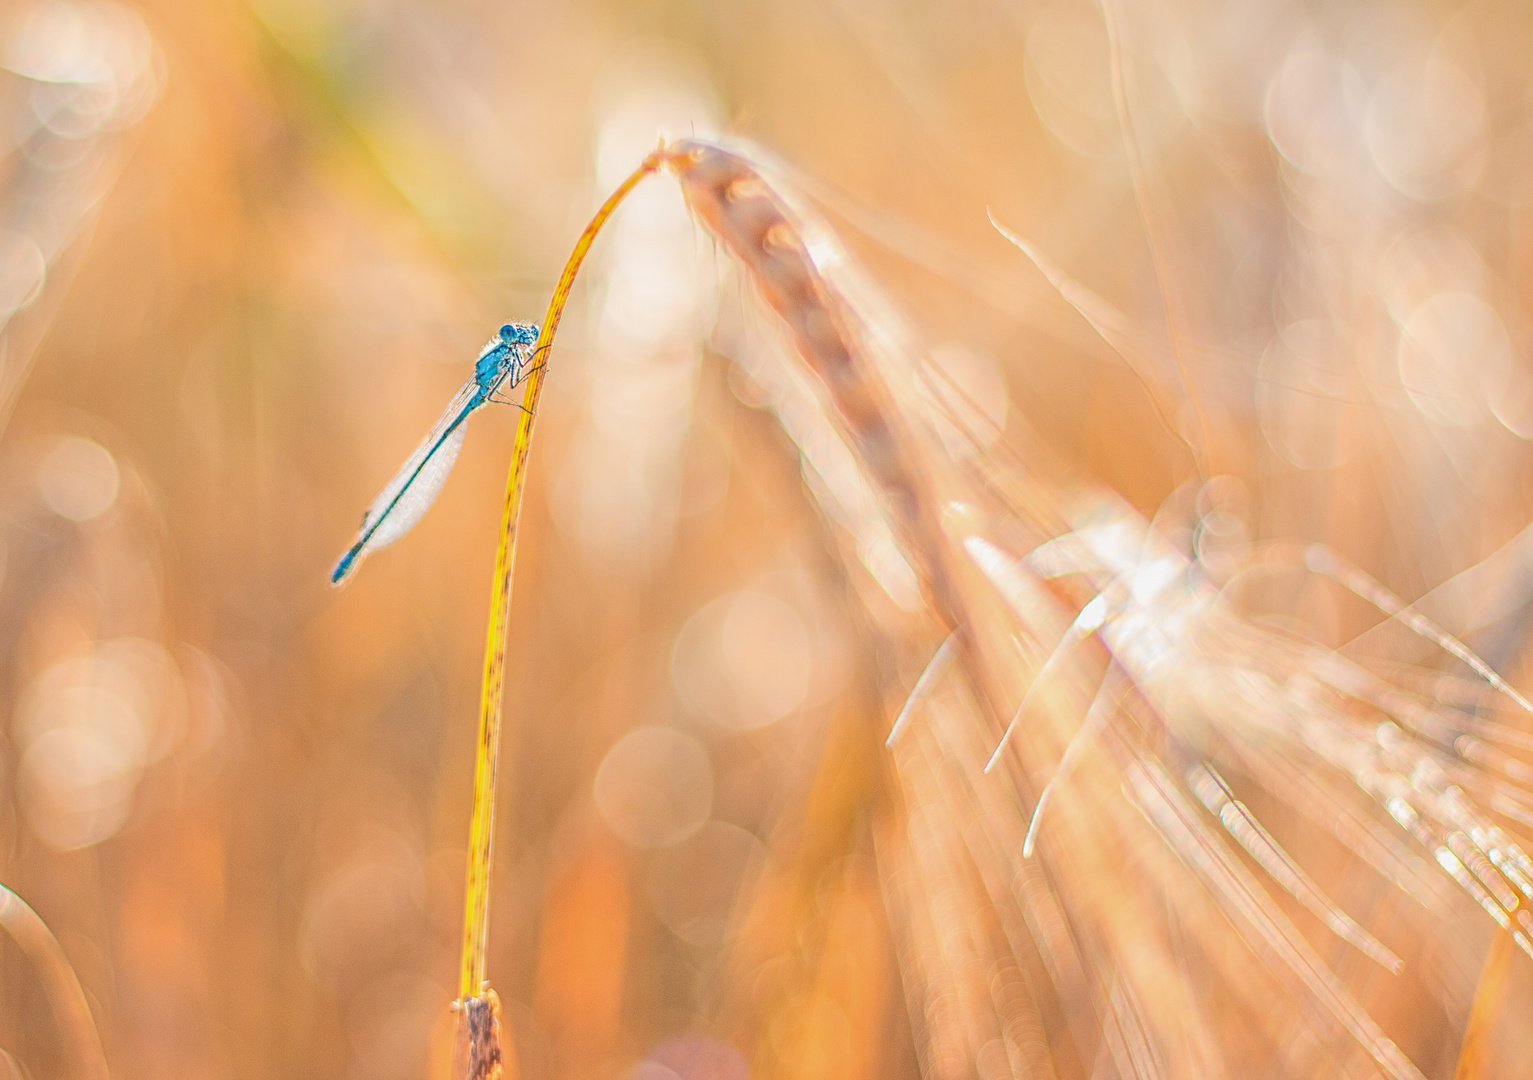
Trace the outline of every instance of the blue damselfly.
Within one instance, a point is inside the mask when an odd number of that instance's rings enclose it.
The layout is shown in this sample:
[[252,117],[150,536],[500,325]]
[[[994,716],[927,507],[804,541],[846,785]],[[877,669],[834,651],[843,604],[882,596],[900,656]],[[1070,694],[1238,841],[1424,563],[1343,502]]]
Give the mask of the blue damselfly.
[[529,372],[540,329],[534,324],[508,323],[484,346],[477,360],[474,374],[457,392],[429,434],[364,513],[357,540],[336,564],[330,580],[338,586],[351,574],[363,555],[397,541],[421,518],[440,492],[461,448],[469,415],[492,399],[497,390],[514,388]]

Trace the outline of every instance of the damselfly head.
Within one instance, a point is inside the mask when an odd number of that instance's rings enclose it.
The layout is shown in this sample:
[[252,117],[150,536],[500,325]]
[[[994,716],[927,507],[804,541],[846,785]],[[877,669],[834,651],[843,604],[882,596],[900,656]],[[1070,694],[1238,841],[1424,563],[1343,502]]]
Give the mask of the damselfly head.
[[505,345],[512,346],[520,344],[531,345],[537,341],[540,331],[538,325],[525,323],[509,323],[502,326],[499,331],[499,338]]

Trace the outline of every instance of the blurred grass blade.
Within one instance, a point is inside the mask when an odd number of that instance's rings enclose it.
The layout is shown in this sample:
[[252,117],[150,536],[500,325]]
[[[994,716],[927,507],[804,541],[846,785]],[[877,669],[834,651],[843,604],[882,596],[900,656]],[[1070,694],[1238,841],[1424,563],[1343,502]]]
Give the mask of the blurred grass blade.
[[0,923],[32,963],[45,987],[60,1029],[73,1045],[74,1055],[79,1062],[82,1077],[106,1079],[109,1074],[97,1029],[79,980],[53,933],[31,907],[9,888],[0,884]]
[[1142,758],[1127,768],[1125,789],[1168,845],[1210,890],[1223,897],[1227,913],[1249,925],[1253,941],[1261,941],[1271,953],[1271,960],[1288,968],[1309,990],[1318,1004],[1367,1051],[1379,1068],[1396,1080],[1423,1080],[1421,1073],[1331,971],[1233,855],[1214,843],[1169,779],[1155,762]]
[[1493,687],[1503,693],[1526,712],[1533,713],[1533,703],[1503,678],[1499,673],[1461,641],[1420,614],[1415,609],[1360,569],[1349,564],[1326,545],[1312,544],[1305,550],[1304,563],[1306,568],[1330,578],[1376,607],[1390,617],[1399,620],[1413,632],[1437,645],[1466,664]]
[[1189,786],[1225,829],[1274,881],[1321,920],[1336,935],[1354,946],[1393,974],[1400,975],[1404,966],[1402,961],[1334,903],[1235,796],[1225,781],[1210,765],[1194,765],[1188,772]]
[[996,231],[1019,250],[1039,271],[1063,300],[1078,313],[1090,328],[1121,360],[1144,389],[1151,406],[1164,429],[1191,451],[1197,452],[1173,420],[1179,396],[1174,389],[1168,389],[1156,367],[1168,359],[1155,355],[1145,346],[1146,333],[1088,288],[1070,278],[1023,237],[998,221],[993,213],[987,212],[988,220]]
[[1453,1080],[1478,1080],[1483,1074],[1488,1037],[1494,1026],[1506,989],[1510,965],[1515,949],[1512,933],[1504,928],[1493,939],[1480,975]]

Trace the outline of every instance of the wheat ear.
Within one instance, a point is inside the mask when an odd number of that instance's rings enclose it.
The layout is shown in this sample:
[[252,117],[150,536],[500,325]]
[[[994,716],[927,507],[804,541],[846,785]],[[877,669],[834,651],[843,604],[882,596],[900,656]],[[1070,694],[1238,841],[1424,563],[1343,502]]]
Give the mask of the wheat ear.
[[952,563],[932,482],[922,471],[920,458],[909,451],[914,442],[902,424],[891,393],[867,348],[868,333],[859,316],[823,271],[801,221],[775,191],[759,167],[740,152],[694,138],[671,144],[664,164],[675,175],[696,221],[736,259],[753,281],[767,307],[782,320],[795,351],[825,389],[831,418],[878,490],[908,559],[917,571],[927,603],[962,646],[965,671],[981,705],[995,718],[1006,714],[1004,697],[981,659]]

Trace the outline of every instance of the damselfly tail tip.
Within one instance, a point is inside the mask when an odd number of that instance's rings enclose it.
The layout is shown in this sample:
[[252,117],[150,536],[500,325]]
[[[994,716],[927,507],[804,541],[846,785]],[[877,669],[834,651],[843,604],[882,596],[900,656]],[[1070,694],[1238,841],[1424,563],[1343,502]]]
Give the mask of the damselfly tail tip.
[[330,575],[330,581],[332,585],[338,587],[342,585],[354,570],[361,550],[360,542],[351,548],[341,557]]

